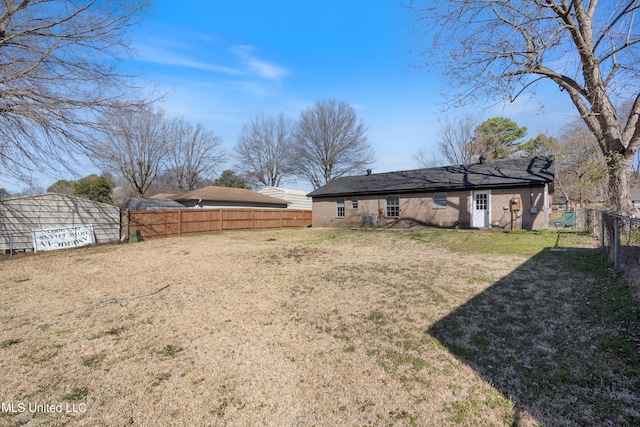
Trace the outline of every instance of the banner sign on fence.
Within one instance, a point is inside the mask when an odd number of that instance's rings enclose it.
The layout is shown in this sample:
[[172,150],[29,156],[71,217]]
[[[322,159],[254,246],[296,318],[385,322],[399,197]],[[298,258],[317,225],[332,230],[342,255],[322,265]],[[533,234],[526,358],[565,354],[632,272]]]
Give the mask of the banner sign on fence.
[[34,248],[34,252],[41,251],[63,249],[78,247],[93,244],[95,244],[95,237],[93,229],[93,225],[82,225],[82,226],[59,228],[43,229],[32,229]]

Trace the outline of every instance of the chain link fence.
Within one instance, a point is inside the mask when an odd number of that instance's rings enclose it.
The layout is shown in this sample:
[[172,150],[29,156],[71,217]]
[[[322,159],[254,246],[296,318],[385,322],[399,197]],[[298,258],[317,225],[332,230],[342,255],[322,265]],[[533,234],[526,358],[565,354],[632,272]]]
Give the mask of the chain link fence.
[[640,294],[640,219],[616,214],[611,212],[592,209],[584,209],[579,216],[580,228],[599,237],[601,250],[606,254],[616,270],[623,271],[630,285]]

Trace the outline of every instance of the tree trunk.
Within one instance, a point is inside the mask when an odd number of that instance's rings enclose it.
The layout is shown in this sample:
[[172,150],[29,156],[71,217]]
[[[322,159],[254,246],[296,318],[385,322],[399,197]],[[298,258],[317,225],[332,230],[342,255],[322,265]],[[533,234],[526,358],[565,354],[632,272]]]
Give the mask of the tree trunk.
[[608,198],[609,208],[615,212],[620,214],[629,216],[633,214],[635,210],[631,200],[630,189],[630,181],[632,169],[633,157],[629,158],[625,156],[615,156],[608,161]]

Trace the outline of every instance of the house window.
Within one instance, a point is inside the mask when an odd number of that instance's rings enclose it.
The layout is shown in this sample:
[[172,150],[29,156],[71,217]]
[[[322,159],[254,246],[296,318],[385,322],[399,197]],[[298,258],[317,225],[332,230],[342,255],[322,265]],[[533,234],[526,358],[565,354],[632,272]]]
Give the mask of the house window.
[[476,194],[475,199],[475,209],[478,210],[487,210],[488,205],[487,200],[487,194],[482,193],[480,194]]
[[344,217],[345,215],[345,203],[344,198],[338,198],[336,202],[337,204],[337,217]]
[[399,204],[399,196],[395,195],[393,196],[387,196],[386,199],[386,216],[389,217],[399,217],[399,211],[400,213]]
[[446,208],[447,204],[447,193],[434,193],[433,197],[434,207],[434,208],[438,209],[442,208]]
[[358,200],[357,198],[353,198],[351,199],[352,209],[358,209]]

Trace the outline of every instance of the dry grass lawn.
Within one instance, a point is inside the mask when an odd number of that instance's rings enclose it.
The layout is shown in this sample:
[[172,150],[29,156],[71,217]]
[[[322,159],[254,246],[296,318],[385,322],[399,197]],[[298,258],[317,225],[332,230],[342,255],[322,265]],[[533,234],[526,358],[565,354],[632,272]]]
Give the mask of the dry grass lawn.
[[[237,232],[151,240],[135,244],[102,246],[0,259],[0,425],[137,426],[317,426],[566,425],[632,425],[640,422],[639,361],[628,356],[639,348],[627,332],[635,328],[635,306],[619,317],[615,299],[628,297],[590,250],[572,248],[592,244],[589,238],[526,234],[486,234],[469,232],[297,229]],[[490,239],[511,239],[505,245]]]

